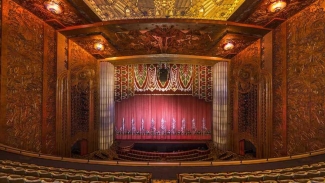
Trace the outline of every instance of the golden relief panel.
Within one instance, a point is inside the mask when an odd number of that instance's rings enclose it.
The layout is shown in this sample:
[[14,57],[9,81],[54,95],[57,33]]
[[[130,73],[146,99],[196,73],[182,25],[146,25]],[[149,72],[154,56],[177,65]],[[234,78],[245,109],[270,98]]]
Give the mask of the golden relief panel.
[[241,18],[246,18],[242,20],[238,20],[236,21],[243,22],[248,24],[252,24],[264,26],[270,25],[273,23],[275,23],[271,21],[276,21],[282,19],[287,19],[303,9],[318,0],[292,0],[288,3],[286,8],[281,11],[277,12],[272,12],[268,11],[268,7],[269,7],[271,1],[269,0],[262,0],[262,1],[259,5],[248,17],[248,18],[244,16]]
[[54,29],[48,25],[44,24],[44,50],[43,81],[43,113],[42,136],[42,152],[49,154],[55,154],[56,152],[55,148],[56,136],[56,96],[57,74],[57,54],[56,33]]
[[206,19],[223,20],[227,20],[242,4],[246,0],[108,0],[104,1],[100,0],[84,0],[84,1],[102,21],[115,20],[119,19],[142,18],[164,18],[168,17],[177,18],[193,18]]
[[270,102],[267,102],[269,94],[266,90],[266,88],[270,83],[267,72],[261,70],[261,61],[262,55],[261,44],[261,38],[246,48],[232,59],[231,64],[231,99],[233,118],[234,147],[235,151],[239,150],[238,144],[240,140],[244,139],[252,142],[255,146],[257,150],[257,157],[267,157],[269,152],[268,147],[271,145],[266,145],[266,143],[269,139],[267,136],[266,126],[271,122],[267,117],[267,110],[270,106]]
[[287,115],[288,152],[290,154],[297,154],[318,149],[325,147],[325,143],[322,134],[325,134],[325,117],[324,113],[325,105],[325,99],[324,95],[325,87],[325,68],[323,67],[325,58],[325,35],[319,33],[325,31],[325,13],[324,11],[325,5],[324,1],[318,1],[318,2],[304,10],[286,22],[287,26],[287,93]]
[[[90,35],[92,36],[87,36],[75,38],[70,39],[72,40],[80,46],[97,59],[101,59],[114,56],[117,56],[118,54],[114,47],[113,48],[109,42],[101,35]],[[99,49],[95,47],[95,43],[96,44],[99,43],[103,45],[103,50],[99,50]]]
[[3,23],[7,27],[3,30],[6,37],[3,41],[3,43],[6,47],[5,52],[2,56],[2,63],[6,63],[6,83],[5,87],[6,93],[5,113],[6,125],[6,144],[15,147],[36,152],[41,152],[42,114],[43,67],[43,53],[44,31],[43,22],[29,12],[10,0],[5,0],[3,3]]
[[[93,133],[94,128],[96,121],[95,106],[96,102],[94,98],[97,92],[98,76],[97,64],[97,60],[93,57],[85,50],[81,48],[78,44],[72,41],[69,41],[69,46],[70,52],[69,57],[71,76],[71,138],[79,134],[86,133]],[[82,136],[90,142],[94,141],[96,139],[88,139],[88,136]]]
[[286,141],[286,111],[286,85],[286,33],[287,35],[286,28],[286,24],[284,23],[276,28],[274,32],[273,51],[274,56],[273,57],[273,111],[273,157],[287,156]]
[[73,7],[70,4],[67,0],[62,0],[58,1],[63,10],[63,13],[59,14],[55,14],[47,10],[44,6],[44,0],[12,0],[19,4],[24,8],[28,10],[34,14],[38,17],[45,21],[53,27],[57,29],[58,29],[70,26],[79,25],[90,23],[90,21],[87,21],[84,17],[80,16],[79,12]]

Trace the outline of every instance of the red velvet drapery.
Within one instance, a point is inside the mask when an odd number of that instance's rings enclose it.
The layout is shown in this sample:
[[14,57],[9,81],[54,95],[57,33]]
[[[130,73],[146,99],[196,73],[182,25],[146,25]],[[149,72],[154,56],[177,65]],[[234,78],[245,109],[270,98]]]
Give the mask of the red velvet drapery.
[[[204,101],[192,96],[182,95],[138,95],[116,103],[115,108],[115,119],[116,139],[129,139],[164,140],[168,139],[173,140],[211,140],[212,103]],[[123,126],[123,120],[124,122],[124,129]],[[173,128],[173,123],[175,124]]]

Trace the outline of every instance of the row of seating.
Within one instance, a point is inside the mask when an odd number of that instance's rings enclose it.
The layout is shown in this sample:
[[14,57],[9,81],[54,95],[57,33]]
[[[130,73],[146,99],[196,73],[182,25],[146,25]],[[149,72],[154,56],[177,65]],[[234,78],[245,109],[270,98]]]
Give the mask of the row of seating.
[[269,170],[249,172],[244,172],[210,173],[183,173],[178,175],[178,179],[180,183],[197,182],[202,182],[200,183],[207,182],[257,182],[270,181],[287,182],[294,181],[298,182],[319,181],[325,181],[324,177],[325,177],[325,162],[316,163],[311,165],[306,165],[289,168]]
[[191,157],[185,158],[187,157],[183,158],[179,158],[173,159],[169,160],[171,159],[166,159],[166,161],[206,161],[206,159],[207,159],[211,160],[208,154],[204,155],[202,155]]
[[71,169],[57,168],[53,167],[39,166],[31,164],[15,162],[11,161],[0,161],[0,172],[9,175],[14,175],[31,177],[44,178],[56,179],[67,180],[77,180],[92,181],[121,182],[150,182],[152,176],[150,173],[134,172],[105,172],[91,171]]
[[138,181],[126,181],[128,182],[121,181],[107,180],[99,181],[77,180],[60,179],[52,178],[45,178],[29,176],[24,176],[12,174],[8,175],[3,173],[0,173],[0,183],[109,183],[141,183]]
[[127,150],[125,149],[121,149],[117,151],[118,158],[117,156],[116,160],[129,161],[168,161],[170,162],[175,161],[179,162],[180,161],[205,161],[209,160],[210,161],[214,159],[210,157],[210,149],[206,150],[197,150],[197,149],[186,151],[174,152],[170,153],[162,152],[150,152],[142,151],[131,149]]

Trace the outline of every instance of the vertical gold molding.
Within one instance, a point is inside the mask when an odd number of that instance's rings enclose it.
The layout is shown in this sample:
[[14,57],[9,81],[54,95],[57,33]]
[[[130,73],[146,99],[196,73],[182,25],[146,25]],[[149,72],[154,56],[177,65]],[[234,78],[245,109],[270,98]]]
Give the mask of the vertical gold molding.
[[49,61],[49,53],[47,52],[49,49],[47,44],[49,40],[47,35],[47,31],[45,29],[46,24],[44,22],[43,29],[43,52],[43,74],[42,72],[43,77],[42,80],[43,78],[42,84],[43,82],[43,88],[42,94],[43,92],[42,99],[42,111],[41,134],[41,152],[45,152],[47,151],[46,147],[46,143],[47,125],[47,121],[46,116],[47,118],[46,107],[46,103],[48,95],[47,90],[47,83],[48,77],[47,73],[48,73],[47,69],[47,65]]
[[67,71],[66,67],[67,57],[68,52],[67,51],[67,38],[62,35],[63,34],[57,33],[57,77],[58,75],[57,82],[57,88],[56,97],[57,95],[56,104],[56,141],[57,155],[61,156],[65,156],[66,147],[65,149],[66,144],[65,140],[66,140],[65,128],[63,122],[63,121],[67,119],[67,116],[65,116],[65,112],[63,110],[65,109],[65,105],[64,100],[67,95],[66,91],[67,89]]
[[272,153],[272,149],[273,145],[272,146],[273,122],[273,107],[272,90],[272,86],[273,64],[273,32],[269,33],[263,37],[261,49],[262,49],[262,73],[264,80],[264,86],[263,90],[265,91],[264,95],[265,105],[265,111],[263,111],[265,116],[265,121],[266,119],[264,126],[262,130],[264,139],[265,137],[265,142],[262,144],[263,148],[263,157],[268,158],[270,158]]
[[5,141],[6,133],[5,129],[6,119],[6,97],[7,91],[6,93],[6,89],[7,69],[6,71],[7,65],[7,59],[3,59],[7,57],[6,49],[7,51],[7,44],[3,44],[3,43],[8,41],[8,36],[5,36],[8,28],[4,24],[3,18],[6,13],[7,15],[8,9],[8,0],[2,0],[1,3],[2,3],[1,10],[1,60],[1,78],[0,85],[1,83],[0,94],[0,142],[4,143]]

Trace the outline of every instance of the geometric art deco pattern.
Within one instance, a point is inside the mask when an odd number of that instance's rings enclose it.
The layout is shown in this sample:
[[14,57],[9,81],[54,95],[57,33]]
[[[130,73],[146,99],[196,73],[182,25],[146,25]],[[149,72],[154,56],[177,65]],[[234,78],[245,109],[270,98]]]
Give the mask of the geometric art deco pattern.
[[117,19],[138,18],[163,18],[167,17],[180,18],[197,18],[206,19],[223,20],[227,20],[237,9],[245,0],[118,0],[108,0],[104,1],[100,0],[83,0],[97,15],[102,21],[105,21]]
[[[120,101],[128,98],[136,94],[140,95],[143,94],[170,94],[191,95],[207,101],[212,101],[212,75],[211,66],[196,65],[186,64],[167,64],[163,66],[155,64],[139,64],[135,65],[131,65],[115,66],[115,101]],[[166,68],[168,71],[166,80],[160,80],[160,68]]]

